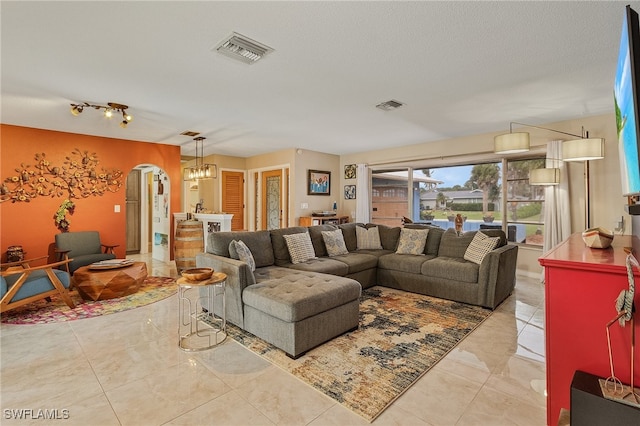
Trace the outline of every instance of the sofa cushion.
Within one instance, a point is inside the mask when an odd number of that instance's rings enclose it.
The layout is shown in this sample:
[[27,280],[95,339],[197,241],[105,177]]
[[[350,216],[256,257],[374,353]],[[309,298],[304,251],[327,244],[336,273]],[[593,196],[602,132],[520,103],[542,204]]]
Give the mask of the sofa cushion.
[[317,257],[315,253],[313,245],[310,236],[308,232],[304,232],[302,233],[284,235],[284,237],[289,253],[291,259],[291,263],[296,264],[308,261]]
[[357,247],[359,249],[383,249],[380,240],[379,228],[376,226],[367,228],[363,227],[356,227]]
[[429,230],[427,229],[410,229],[402,228],[396,251],[397,254],[423,255]]
[[349,252],[357,250],[356,226],[361,226],[363,225],[353,222],[350,223],[342,224],[338,225],[338,228],[342,230],[345,244]]
[[438,256],[457,258],[463,259],[465,253],[474,236],[477,231],[467,232],[460,235],[453,228],[449,228],[443,233],[438,250]]
[[309,230],[305,227],[291,227],[289,228],[274,229],[270,231],[271,241],[273,249],[273,255],[275,259],[275,264],[279,266],[287,265],[291,264],[291,259],[289,253],[288,248],[284,239],[284,235],[306,232]]
[[223,232],[213,232],[209,234],[207,248],[207,252],[217,255],[230,258],[229,245],[232,240],[242,240],[247,246],[253,254],[257,268],[260,267],[269,266],[274,264],[274,251],[271,244],[271,237],[269,231],[227,231]]
[[360,298],[361,286],[357,281],[345,278],[299,271],[289,271],[288,274],[276,279],[272,279],[247,287],[242,294],[243,303],[255,309],[286,322],[296,322],[356,300]]
[[477,232],[468,247],[464,255],[464,259],[475,263],[479,265],[487,254],[491,251],[496,248],[499,242],[499,237],[490,237],[481,232]]
[[233,245],[240,260],[246,263],[252,271],[255,271],[256,267],[254,258],[251,251],[247,246],[242,240],[238,240]]
[[378,260],[378,256],[361,252],[357,251],[359,252],[354,252],[343,255],[332,257],[332,259],[339,261],[347,265],[348,269],[347,274],[351,274],[363,271],[369,269],[373,269],[377,267]]
[[321,257],[312,259],[305,262],[295,264],[291,263],[285,266],[292,269],[301,270],[311,272],[324,273],[339,276],[344,276],[348,274],[348,265],[334,258],[326,257]]
[[322,231],[322,235],[325,245],[328,256],[333,256],[344,255],[348,253],[348,251],[344,239],[342,231],[343,230],[338,229],[331,231]]
[[311,239],[316,256],[321,257],[328,256],[322,232],[327,231],[332,231],[338,229],[336,225],[326,224],[328,225],[315,225],[307,228]]
[[373,225],[378,227],[379,232],[380,236],[380,241],[383,249],[387,250],[396,251],[401,229],[402,228],[396,227],[391,227],[384,225]]
[[444,257],[440,256],[427,261],[423,263],[421,273],[427,276],[445,279],[453,281],[469,283],[477,283],[479,274],[479,265],[472,262],[467,261],[462,258],[452,257]]
[[[421,274],[423,262],[433,258],[433,256],[427,255],[411,255],[392,253],[380,257],[378,260],[378,268],[395,271],[399,271],[416,274]],[[385,283],[378,283],[381,285],[385,285]]]

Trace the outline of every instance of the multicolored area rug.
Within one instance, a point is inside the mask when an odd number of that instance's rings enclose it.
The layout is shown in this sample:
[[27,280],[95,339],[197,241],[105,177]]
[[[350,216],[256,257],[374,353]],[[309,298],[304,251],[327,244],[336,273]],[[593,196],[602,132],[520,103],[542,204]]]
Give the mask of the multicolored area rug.
[[284,352],[256,337],[228,323],[228,334],[238,342],[332,398],[369,421],[373,421],[387,407],[458,344],[491,314],[490,310],[479,307],[386,288],[373,287],[363,291],[360,306],[360,324],[358,330],[344,334],[310,351],[296,360],[289,358]]
[[138,292],[124,297],[101,301],[83,301],[79,295],[73,295],[72,298],[77,307],[70,309],[59,296],[52,297],[52,301],[48,302],[44,299],[3,313],[0,317],[1,322],[7,324],[40,324],[76,320],[111,314],[128,310],[147,305],[169,297],[177,292],[177,285],[174,278],[149,276],[145,280]]

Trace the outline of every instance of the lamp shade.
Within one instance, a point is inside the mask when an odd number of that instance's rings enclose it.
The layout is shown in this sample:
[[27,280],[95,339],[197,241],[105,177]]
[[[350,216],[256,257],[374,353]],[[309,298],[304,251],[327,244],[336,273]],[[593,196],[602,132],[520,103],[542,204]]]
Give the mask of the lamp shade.
[[497,154],[508,154],[528,151],[530,148],[529,133],[525,132],[516,132],[514,133],[510,133],[497,136],[494,139],[494,152]]
[[558,185],[560,182],[560,168],[540,168],[531,170],[529,176],[529,185]]
[[562,161],[584,161],[604,158],[604,139],[600,138],[591,138],[587,139],[579,139],[566,141],[562,143]]

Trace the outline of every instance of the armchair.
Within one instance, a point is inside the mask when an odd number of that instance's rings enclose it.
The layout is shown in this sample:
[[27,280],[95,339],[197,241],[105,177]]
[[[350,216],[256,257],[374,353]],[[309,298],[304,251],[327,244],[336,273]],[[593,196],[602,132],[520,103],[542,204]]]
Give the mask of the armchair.
[[70,308],[76,308],[68,290],[71,280],[68,272],[56,268],[69,263],[70,259],[44,265],[31,267],[29,263],[48,258],[46,256],[27,260],[0,264],[0,313],[44,298],[48,298],[58,293]]
[[101,243],[98,231],[81,231],[79,232],[70,232],[60,233],[55,235],[55,242],[56,246],[55,251],[58,256],[58,260],[65,259],[72,259],[66,266],[67,271],[72,275],[76,269],[99,261],[113,259],[116,257],[113,250],[118,245],[106,245]]

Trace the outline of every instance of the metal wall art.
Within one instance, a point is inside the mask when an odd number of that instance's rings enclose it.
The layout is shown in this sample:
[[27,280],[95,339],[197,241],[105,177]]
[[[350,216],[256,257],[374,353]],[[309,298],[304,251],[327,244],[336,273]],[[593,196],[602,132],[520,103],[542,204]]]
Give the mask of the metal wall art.
[[15,169],[15,174],[4,179],[0,187],[0,202],[9,201],[14,202],[29,202],[39,196],[50,197],[65,197],[69,199],[86,198],[90,196],[100,196],[107,192],[117,192],[123,184],[123,171],[115,169],[98,168],[99,162],[96,153],[83,152],[76,148],[66,157],[61,166],[52,165],[46,158],[45,153],[40,153],[35,155],[36,164],[32,166],[23,163]]

